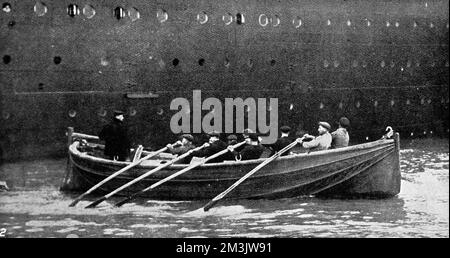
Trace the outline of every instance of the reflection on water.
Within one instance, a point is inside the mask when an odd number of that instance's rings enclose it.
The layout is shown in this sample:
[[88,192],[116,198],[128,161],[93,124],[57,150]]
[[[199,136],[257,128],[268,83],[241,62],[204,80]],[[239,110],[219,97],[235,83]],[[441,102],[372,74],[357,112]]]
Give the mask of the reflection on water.
[[0,192],[0,228],[7,228],[7,237],[449,237],[449,153],[447,140],[421,140],[421,141],[402,143],[401,159],[402,179],[401,192],[397,197],[384,200],[369,200],[361,199],[351,200],[321,199],[309,197],[289,198],[277,200],[251,200],[223,201],[206,213],[199,209],[208,201],[181,201],[173,202],[141,199],[118,208],[112,207],[112,203],[119,199],[114,198],[99,205],[97,209],[83,209],[95,196],[82,201],[75,207],[69,208],[68,205],[76,195],[65,194],[57,190],[64,177],[65,160],[47,160],[4,164],[0,171],[0,180],[6,181],[11,190],[7,192]]

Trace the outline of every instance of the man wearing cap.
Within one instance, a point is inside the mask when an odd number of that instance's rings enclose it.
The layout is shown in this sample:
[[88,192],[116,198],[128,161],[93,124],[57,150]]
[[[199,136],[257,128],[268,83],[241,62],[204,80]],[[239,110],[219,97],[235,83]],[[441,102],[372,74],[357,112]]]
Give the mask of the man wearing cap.
[[[209,142],[205,143],[203,148],[192,153],[191,157],[208,157],[221,151],[227,148],[227,144],[220,140],[220,133],[216,131],[213,131],[209,133],[208,132]],[[214,163],[221,162],[224,160],[223,156],[220,156],[216,158],[209,161],[207,162],[211,163]]]
[[128,136],[126,127],[124,125],[124,112],[118,110],[114,111],[114,116],[112,122],[104,126],[99,134],[99,139],[105,141],[105,145],[104,154],[113,160],[125,161],[129,159],[130,149],[130,142]]
[[[227,144],[228,146],[232,146],[236,144],[237,144],[237,136],[233,134],[227,137]],[[233,154],[229,152],[228,152],[223,155],[224,160],[235,160],[235,158]]]
[[[268,147],[272,150],[270,155],[274,155],[274,154],[290,144],[291,142],[292,144],[293,140],[289,138],[289,134],[291,130],[292,129],[288,126],[283,126],[280,128],[281,134],[281,135],[279,139],[273,144],[269,145],[265,145]],[[289,155],[289,152],[285,152],[280,156],[284,156]]]
[[[181,155],[189,151],[190,150],[196,148],[193,144],[193,140],[194,140],[193,136],[190,134],[183,134],[181,137],[181,141],[178,141],[174,144],[167,144],[166,146],[170,152],[171,153],[177,155]],[[188,163],[186,158],[184,159],[179,161],[179,163]]]
[[234,150],[233,146],[228,146],[228,150],[233,154],[236,160],[244,160],[259,159],[264,150],[264,147],[259,143],[258,136],[256,133],[249,133],[248,135],[247,142],[241,151]]
[[[326,122],[319,122],[318,130],[319,136],[315,137],[308,134],[305,134],[302,138],[301,142],[303,147],[307,149],[309,149],[310,152],[313,151],[325,150],[330,148],[332,139],[331,135],[329,132],[331,128],[330,124]],[[311,141],[305,142],[304,143],[304,139],[311,139]]]
[[348,128],[350,124],[349,120],[345,117],[341,117],[339,120],[339,128],[335,130],[335,131],[331,133],[332,139],[331,148],[335,149],[338,148],[347,147],[349,143],[349,135],[347,129]]

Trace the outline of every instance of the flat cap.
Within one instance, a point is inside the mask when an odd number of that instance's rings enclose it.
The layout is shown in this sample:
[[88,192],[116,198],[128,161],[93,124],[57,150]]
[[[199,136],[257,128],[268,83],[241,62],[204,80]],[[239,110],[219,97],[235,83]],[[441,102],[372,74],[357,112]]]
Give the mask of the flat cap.
[[339,123],[342,127],[346,128],[350,126],[350,122],[348,118],[344,117],[342,117],[339,119]]
[[249,137],[252,141],[257,141],[258,139],[258,134],[256,133],[251,133],[250,132]]
[[283,126],[280,128],[281,132],[286,133],[290,132],[291,130],[292,129],[288,126]]
[[114,110],[113,112],[114,116],[123,115],[124,115],[124,112],[120,110]]
[[214,130],[214,131],[209,132],[208,135],[208,136],[213,137],[211,136],[218,137],[220,136],[220,133],[219,132]]
[[323,127],[327,129],[328,131],[331,130],[331,127],[329,123],[325,122],[319,122],[318,124]]
[[253,130],[252,130],[248,128],[246,129],[244,129],[243,134],[245,136],[249,136],[249,134],[253,133]]
[[181,137],[186,139],[192,142],[194,139],[194,137],[190,134],[183,134]]
[[233,134],[231,136],[230,134],[227,138],[227,140],[237,140],[237,136]]

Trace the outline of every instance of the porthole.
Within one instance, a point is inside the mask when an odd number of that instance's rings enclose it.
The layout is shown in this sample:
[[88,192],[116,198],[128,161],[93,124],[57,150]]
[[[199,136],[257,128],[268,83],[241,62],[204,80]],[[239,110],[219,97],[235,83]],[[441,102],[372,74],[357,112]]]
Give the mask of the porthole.
[[136,8],[132,7],[128,10],[128,15],[133,22],[139,19],[140,19],[140,14],[138,10]]
[[204,24],[208,22],[208,14],[207,16],[206,12],[203,11],[197,15],[197,20],[200,24]]
[[253,62],[254,63],[252,59],[248,59],[247,62],[247,66],[250,68],[254,67],[253,66]]
[[280,25],[281,21],[278,15],[275,15],[275,16],[272,22],[273,22],[273,27],[276,27]]
[[236,23],[239,25],[241,25],[245,23],[245,16],[243,14],[239,13],[237,13],[236,16]]
[[94,8],[90,5],[85,5],[83,9],[83,13],[86,17],[86,18],[90,19],[95,16],[96,13]]
[[160,116],[164,114],[164,110],[161,108],[159,108],[157,112],[158,115]]
[[5,111],[3,111],[2,114],[3,119],[6,120],[10,118],[10,113]]
[[198,64],[201,66],[203,66],[205,63],[205,59],[202,58],[198,60]]
[[77,114],[78,113],[74,110],[70,110],[68,113],[69,117],[74,118]]
[[48,10],[45,4],[39,1],[34,5],[34,12],[35,12],[37,16],[44,16],[47,12]]
[[178,66],[179,62],[179,59],[176,58],[172,60],[172,64],[174,67]]
[[10,21],[8,24],[8,26],[12,28],[16,23],[15,21]]
[[135,116],[137,113],[136,109],[132,108],[130,108],[129,111],[129,115],[131,116]]
[[2,10],[7,13],[11,12],[12,8],[11,10],[11,5],[8,3],[3,3],[2,6]]
[[125,17],[126,15],[125,9],[121,7],[116,7],[114,10],[114,17],[118,20],[119,20]]
[[227,68],[229,68],[230,64],[230,60],[227,58],[225,58],[224,62],[224,66]]
[[233,16],[229,13],[227,14],[222,16],[222,20],[224,21],[225,25],[230,25],[233,21]]
[[165,68],[165,63],[161,58],[158,62],[158,64],[162,70],[163,69]]
[[293,19],[293,24],[295,27],[296,28],[300,28],[302,25],[302,19],[299,17],[295,17],[297,18]]
[[168,19],[168,13],[163,9],[158,9],[157,14],[157,18],[160,23],[166,22]]
[[107,115],[107,111],[103,108],[100,108],[97,113],[99,116],[104,117]]
[[258,20],[260,25],[264,27],[268,24],[268,18],[265,14],[261,14],[260,16],[259,14],[259,18]]
[[9,64],[11,61],[11,56],[9,55],[4,55],[3,58],[3,63],[5,64]]
[[67,8],[67,12],[70,17],[74,17],[80,14],[80,10],[78,6],[79,5],[73,4],[69,4]]
[[55,56],[53,60],[54,62],[54,64],[60,64],[62,60],[63,59],[59,56]]
[[326,69],[329,65],[329,62],[326,60],[323,61],[323,65]]

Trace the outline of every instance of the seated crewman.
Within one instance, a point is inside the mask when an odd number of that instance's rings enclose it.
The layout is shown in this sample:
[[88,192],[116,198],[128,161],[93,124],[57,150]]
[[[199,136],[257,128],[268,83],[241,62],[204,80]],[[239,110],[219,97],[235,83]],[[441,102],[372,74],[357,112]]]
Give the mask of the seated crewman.
[[[193,144],[194,137],[190,134],[183,134],[181,137],[181,141],[178,141],[174,144],[167,144],[166,146],[168,149],[170,153],[177,155],[181,155],[189,151],[190,150],[196,148]],[[180,163],[186,163],[186,159],[180,161]]]
[[303,147],[307,149],[311,152],[312,151],[326,150],[326,149],[330,148],[332,139],[331,134],[330,135],[329,131],[331,128],[330,124],[326,122],[321,122],[317,123],[319,124],[318,128],[319,136],[315,137],[308,134],[306,134],[301,138],[311,140],[307,142],[303,140],[301,142]]
[[258,137],[256,133],[249,133],[249,139],[247,143],[246,143],[241,151],[237,151],[231,146],[228,147],[228,150],[234,154],[236,160],[244,160],[259,159],[264,150],[264,148],[259,142]]
[[[208,132],[209,142],[205,143],[203,148],[194,152],[189,156],[196,157],[208,157],[221,151],[227,148],[227,144],[220,140],[220,133],[216,131],[213,131],[209,133]],[[208,161],[208,163],[214,163],[221,162],[224,160],[223,155]]]
[[332,139],[331,148],[335,149],[338,148],[347,147],[349,143],[349,135],[347,129],[350,125],[350,121],[345,117],[341,117],[339,120],[339,128],[335,130],[335,131],[331,133]]
[[[289,134],[291,130],[292,129],[288,126],[283,126],[280,128],[281,134],[280,138],[273,144],[267,145],[265,145],[271,149],[271,154],[269,155],[274,155],[275,153],[279,151],[293,142],[293,140],[289,138]],[[289,155],[289,153],[288,151],[284,153],[280,156],[284,156]]]

